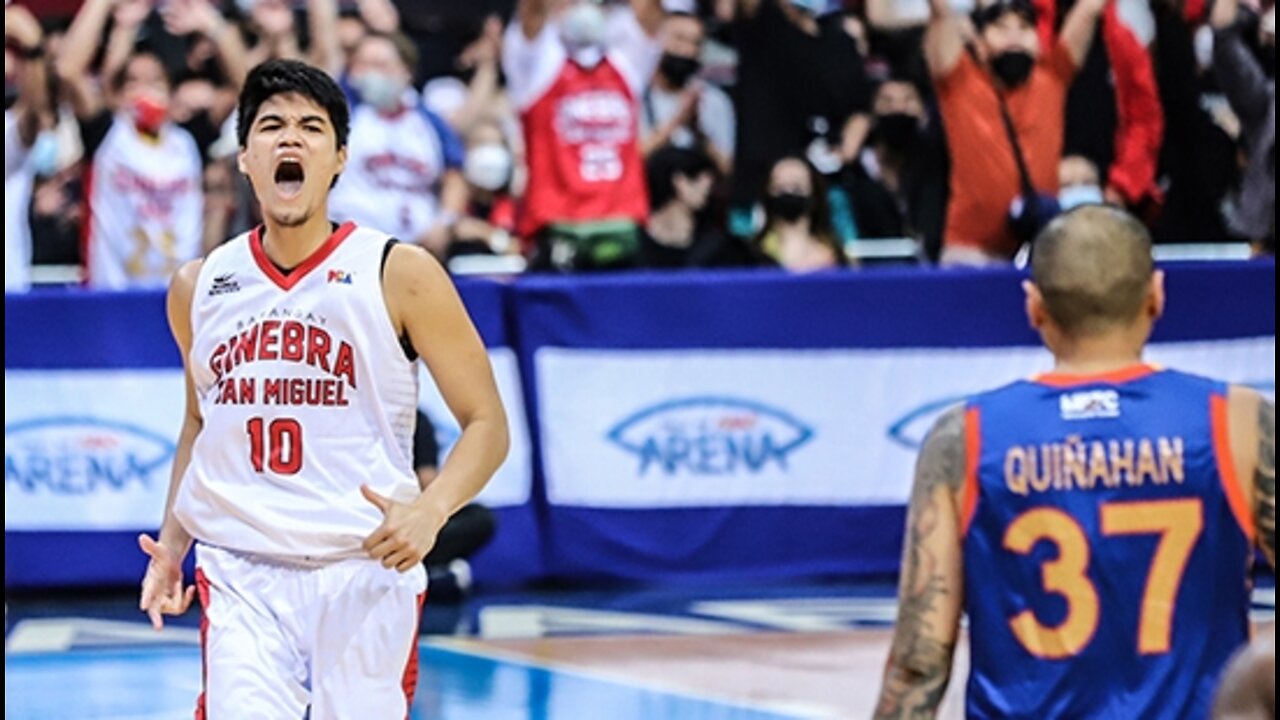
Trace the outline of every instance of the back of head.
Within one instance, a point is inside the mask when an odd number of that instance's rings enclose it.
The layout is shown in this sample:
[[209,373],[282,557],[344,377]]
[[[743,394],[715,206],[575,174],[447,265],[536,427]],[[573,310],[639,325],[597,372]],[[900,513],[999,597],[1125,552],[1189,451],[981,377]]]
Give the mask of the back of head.
[[1131,325],[1142,312],[1154,270],[1151,239],[1145,227],[1131,215],[1117,208],[1099,205],[1086,205],[1060,216],[1048,225],[1035,240],[1031,266],[1033,282],[1041,294],[1046,312],[1063,333],[1074,336],[1090,336]]

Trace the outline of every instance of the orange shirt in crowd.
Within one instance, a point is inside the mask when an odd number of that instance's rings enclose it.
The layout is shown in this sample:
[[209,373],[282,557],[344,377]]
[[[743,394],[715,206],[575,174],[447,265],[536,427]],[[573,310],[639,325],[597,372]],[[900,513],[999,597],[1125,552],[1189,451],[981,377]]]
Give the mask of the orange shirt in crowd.
[[[1012,258],[1018,245],[1007,225],[1011,203],[1020,192],[1020,179],[1010,140],[1002,122],[994,81],[988,71],[966,52],[947,76],[934,78],[951,158],[950,195],[943,245],[977,248],[992,255]],[[1034,186],[1042,193],[1056,194],[1058,187],[1057,171],[1062,152],[1066,95],[1077,68],[1065,46],[1059,43],[1037,63],[1027,83],[1005,95],[1009,113],[1017,130],[1019,141]]]

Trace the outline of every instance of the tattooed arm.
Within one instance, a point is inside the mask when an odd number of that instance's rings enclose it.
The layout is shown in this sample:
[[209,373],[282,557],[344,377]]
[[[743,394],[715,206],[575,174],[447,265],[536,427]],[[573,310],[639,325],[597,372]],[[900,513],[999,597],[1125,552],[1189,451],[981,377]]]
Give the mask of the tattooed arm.
[[1258,456],[1254,474],[1254,494],[1253,499],[1255,523],[1258,535],[1258,542],[1273,569],[1275,565],[1276,478],[1275,473],[1274,442],[1274,405],[1263,398],[1259,403],[1258,420]]
[[875,719],[934,718],[949,681],[963,598],[961,544],[958,507],[965,474],[964,407],[956,407],[946,412],[931,429],[918,459],[909,509],[901,570],[898,617]]
[[1254,390],[1240,386],[1231,386],[1228,391],[1228,426],[1230,447],[1236,471],[1236,476],[1244,497],[1249,499],[1253,522],[1256,530],[1256,541],[1271,566],[1275,568],[1275,468],[1274,405]]

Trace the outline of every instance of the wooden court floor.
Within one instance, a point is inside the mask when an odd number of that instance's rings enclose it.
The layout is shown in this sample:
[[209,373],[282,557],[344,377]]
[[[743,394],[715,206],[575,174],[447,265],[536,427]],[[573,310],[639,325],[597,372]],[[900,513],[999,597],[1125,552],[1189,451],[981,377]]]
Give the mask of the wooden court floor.
[[[795,717],[816,718],[871,718],[891,637],[890,629],[860,629],[826,633],[763,633],[698,636],[641,635],[637,636],[561,637],[515,640],[452,638],[436,640],[435,644],[469,653],[593,676],[636,686],[727,701]],[[953,680],[939,717],[947,720],[962,718],[963,686],[967,671],[968,646],[963,640],[957,649]]]

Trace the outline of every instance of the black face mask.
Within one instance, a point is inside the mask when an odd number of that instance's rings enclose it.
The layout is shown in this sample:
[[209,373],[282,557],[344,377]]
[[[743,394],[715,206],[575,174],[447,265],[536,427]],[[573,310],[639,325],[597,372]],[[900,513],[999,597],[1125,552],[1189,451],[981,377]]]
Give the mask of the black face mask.
[[794,222],[804,217],[810,207],[810,196],[794,193],[785,192],[769,195],[766,200],[766,209],[770,216],[786,222]]
[[661,58],[659,68],[664,77],[677,87],[682,87],[701,69],[701,62],[696,58],[688,57],[664,53]]
[[1035,60],[1030,53],[1023,50],[1011,50],[995,55],[990,62],[993,73],[1008,89],[1016,88],[1022,85],[1028,80],[1035,64]]
[[902,153],[911,150],[919,138],[921,130],[920,123],[916,116],[905,113],[895,112],[877,116],[875,123],[875,137],[890,149],[896,152]]

